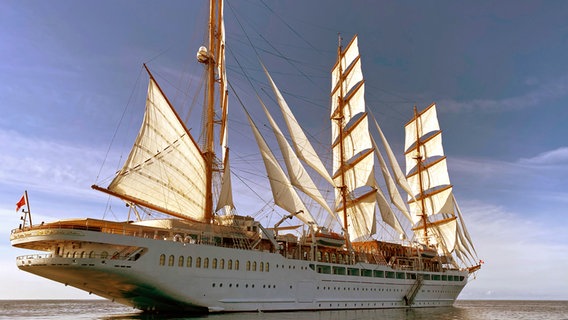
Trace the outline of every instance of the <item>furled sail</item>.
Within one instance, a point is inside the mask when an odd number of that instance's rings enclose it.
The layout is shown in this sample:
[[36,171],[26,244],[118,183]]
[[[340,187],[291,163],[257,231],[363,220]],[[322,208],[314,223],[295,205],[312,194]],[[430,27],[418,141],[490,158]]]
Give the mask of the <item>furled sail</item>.
[[223,15],[224,9],[224,5],[222,0],[219,4],[220,26],[217,36],[216,47],[215,53],[216,53],[215,61],[217,61],[217,75],[219,79],[219,101],[221,112],[220,127],[219,140],[222,150],[222,158],[225,159],[225,154],[228,143],[227,125],[228,107],[228,95],[227,82],[225,58],[225,31]]
[[333,185],[333,181],[325,167],[293,114],[280,91],[269,74],[265,66],[261,63],[265,73],[270,83],[282,113],[292,140],[297,156],[301,159],[331,184]]
[[367,114],[365,113],[364,82],[359,54],[357,37],[356,35],[344,50],[339,50],[337,63],[332,70],[331,97],[331,122],[333,165],[333,178],[336,189],[336,212],[340,213],[348,232],[351,241],[363,240],[375,233],[375,222],[376,192],[374,176],[374,154],[369,132]]
[[231,185],[232,186],[231,180],[231,176],[229,158],[229,149],[227,148],[224,153],[225,157],[223,165],[224,169],[222,177],[220,193],[218,199],[217,206],[215,210],[216,212],[225,207],[227,212],[234,208]]
[[245,111],[250,125],[260,150],[269,180],[275,204],[290,213],[296,214],[295,216],[313,228],[317,228],[317,223],[299,196],[296,192],[288,178],[256,126],[249,114]]
[[406,166],[407,178],[412,192],[409,196],[409,206],[413,216],[417,216],[421,219],[413,229],[419,241],[428,244],[438,246],[438,251],[442,254],[449,254],[455,249],[457,241],[457,219],[454,213],[454,203],[452,193],[452,186],[450,182],[445,157],[443,151],[441,133],[434,103],[420,113],[415,111],[415,117],[405,125],[405,144]]
[[205,161],[199,148],[150,73],[150,79],[147,96],[145,113],[142,125],[133,147],[123,167],[118,173],[107,189],[100,188],[122,198],[178,217],[201,221],[204,219],[205,197],[205,180],[203,174],[205,170]]

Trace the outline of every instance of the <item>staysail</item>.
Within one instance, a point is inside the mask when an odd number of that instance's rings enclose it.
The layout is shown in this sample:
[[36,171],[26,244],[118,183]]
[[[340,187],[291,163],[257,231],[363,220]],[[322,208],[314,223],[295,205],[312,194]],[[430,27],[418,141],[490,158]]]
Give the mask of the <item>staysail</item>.
[[271,126],[278,143],[280,149],[287,169],[291,184],[300,190],[322,206],[330,215],[334,215],[334,214],[319,190],[305,169],[302,165],[278,126],[272,117],[265,105],[261,103],[262,106]]
[[[295,214],[295,216],[315,230],[319,226],[293,187],[292,184],[280,165],[249,114],[245,111],[246,115],[260,150],[261,155],[263,159],[270,184],[275,204],[290,213]],[[259,102],[266,108],[261,101]]]
[[291,111],[283,96],[265,67],[261,62],[264,71],[270,83],[277,100],[277,101],[291,137],[297,156],[301,159],[333,186],[333,181],[318,155]]

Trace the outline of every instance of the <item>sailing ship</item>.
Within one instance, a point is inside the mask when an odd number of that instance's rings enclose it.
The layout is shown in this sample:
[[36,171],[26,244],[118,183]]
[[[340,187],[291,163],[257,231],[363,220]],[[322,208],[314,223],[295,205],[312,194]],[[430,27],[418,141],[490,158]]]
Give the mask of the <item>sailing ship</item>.
[[[199,144],[187,128],[148,68],[149,83],[143,122],[128,159],[107,187],[93,185],[94,189],[121,199],[137,214],[137,208],[163,213],[168,217],[122,222],[92,218],[68,219],[34,225],[22,225],[11,232],[10,241],[14,247],[46,252],[16,257],[20,269],[144,311],[175,312],[233,312],[431,307],[452,305],[474,272],[480,268],[475,250],[453,193],[442,145],[441,133],[434,104],[419,112],[415,106],[412,118],[405,126],[406,173],[402,170],[377,122],[365,107],[365,88],[357,36],[345,47],[339,45],[337,61],[331,72],[331,146],[333,163],[330,175],[264,64],[262,67],[273,90],[289,134],[288,139],[260,98],[260,104],[266,115],[284,159],[284,167],[278,160],[247,110],[243,107],[262,157],[275,204],[287,213],[271,228],[251,217],[237,214],[233,200],[227,131],[228,97],[222,0],[210,0],[209,43],[198,51],[197,58],[206,70],[204,142]],[[378,222],[388,225],[401,238],[388,241],[374,239]],[[329,204],[312,178],[313,173],[320,175],[326,187],[334,190],[334,202]],[[323,210],[338,229],[334,230],[313,216],[314,210]],[[375,167],[379,168],[388,192],[383,194],[376,177]],[[280,226],[286,220],[296,221],[301,225],[293,227]],[[301,234],[283,233],[300,227],[304,230]],[[306,205],[305,197],[315,200],[312,206]],[[401,221],[413,226],[407,233]]]

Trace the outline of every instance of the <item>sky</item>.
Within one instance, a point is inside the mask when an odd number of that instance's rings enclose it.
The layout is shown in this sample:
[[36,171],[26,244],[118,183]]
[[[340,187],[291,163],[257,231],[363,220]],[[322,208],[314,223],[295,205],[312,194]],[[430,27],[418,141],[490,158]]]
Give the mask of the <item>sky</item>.
[[[424,108],[436,102],[454,191],[480,258],[486,262],[462,293],[461,299],[568,299],[568,243],[566,206],[568,201],[568,145],[566,141],[568,113],[568,2],[564,1],[302,1],[284,1],[228,1],[225,7],[229,80],[232,85],[229,128],[233,168],[241,197],[236,203],[239,213],[261,212],[268,184],[257,171],[262,166],[236,96],[241,99],[262,129],[266,123],[251,86],[276,111],[258,61],[259,56],[270,71],[302,125],[320,148],[329,142],[329,73],[336,59],[339,33],[344,45],[357,33],[366,85],[366,104],[381,126],[396,153],[401,154],[404,140],[402,127],[411,116],[413,107]],[[17,270],[14,257],[30,253],[10,246],[9,233],[21,223],[14,206],[27,189],[34,222],[83,217],[125,220],[125,205],[89,188],[94,183],[105,186],[127,156],[142,117],[147,79],[141,65],[146,62],[193,132],[198,132],[200,96],[194,97],[203,70],[194,57],[198,47],[205,44],[206,1],[5,1],[0,2],[0,231],[0,299],[93,298],[86,293]],[[263,213],[259,217],[273,224],[276,220]]]

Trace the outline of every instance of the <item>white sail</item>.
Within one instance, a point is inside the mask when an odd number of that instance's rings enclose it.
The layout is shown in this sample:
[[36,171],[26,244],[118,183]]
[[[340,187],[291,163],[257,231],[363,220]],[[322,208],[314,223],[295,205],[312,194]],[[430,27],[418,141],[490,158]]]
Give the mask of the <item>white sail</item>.
[[443,223],[437,224],[435,229],[437,232],[444,246],[443,247],[447,254],[453,252],[456,246],[457,236],[457,219],[453,218],[448,220],[448,221]]
[[406,179],[406,177],[401,168],[392,150],[388,141],[384,135],[377,121],[373,118],[377,130],[381,138],[382,144],[389,160],[390,167],[396,179],[397,184],[406,192],[410,195],[412,193],[411,188]]
[[460,208],[454,195],[452,193],[452,199],[454,203],[458,218],[460,222],[459,228],[464,238],[465,236],[464,243],[468,249],[470,246],[473,251],[473,254],[470,253],[473,259],[476,260],[477,256],[477,253],[473,244],[473,242],[469,233],[467,229],[463,218],[461,212]]
[[377,188],[376,193],[376,200],[378,205],[379,211],[381,214],[382,221],[383,221],[390,226],[400,234],[406,236],[406,233],[402,227],[397,217],[392,210],[389,204],[381,190],[381,189]]
[[218,61],[217,66],[217,74],[219,78],[219,86],[220,84],[219,93],[219,101],[221,112],[220,127],[219,140],[222,151],[222,159],[225,159],[225,152],[228,145],[227,121],[228,111],[228,95],[227,82],[225,58],[225,31],[223,15],[224,9],[224,2],[220,0],[220,30],[217,35],[218,39],[216,43],[218,47],[215,51],[217,54],[216,61]]
[[371,137],[375,151],[382,173],[389,195],[392,204],[396,206],[404,215],[408,220],[414,224],[419,221],[419,217],[415,215],[411,215],[408,208],[396,186],[396,184],[389,171],[385,161],[381,154],[377,145],[373,138]]
[[415,146],[416,141],[418,137],[422,138],[424,136],[429,133],[434,132],[440,131],[435,104],[432,104],[405,125],[405,152],[409,151],[411,147]]
[[261,63],[265,73],[270,83],[276,97],[284,119],[288,128],[297,156],[301,159],[332,185],[334,184],[327,170],[300,126],[281,93],[274,82],[264,65]]
[[[338,61],[332,70],[331,97],[331,122],[333,165],[333,178],[336,188],[336,209],[348,230],[351,241],[365,240],[375,233],[375,217],[374,213],[377,201],[374,174],[374,165],[373,148],[369,133],[367,114],[365,112],[364,83],[356,35],[345,49],[339,52]],[[344,221],[347,216],[348,221]]]
[[275,204],[290,213],[295,213],[300,212],[295,216],[308,225],[316,229],[317,223],[306,207],[303,202],[294,189],[291,183],[264,139],[247,111],[247,117],[261,153],[269,180]]
[[140,204],[177,216],[201,221],[204,217],[205,199],[205,181],[204,177],[205,165],[203,157],[200,150],[155,81],[150,75],[144,119],[138,135],[128,158],[123,167],[108,187],[109,190],[119,196],[133,200]]
[[[441,131],[439,131],[429,137],[421,142],[419,149],[418,151],[415,146],[408,150],[405,154],[406,163],[415,163],[414,157],[416,156],[417,152],[424,158],[431,158],[442,157],[444,156],[444,152],[442,144],[442,138]],[[411,172],[416,170],[416,167],[407,166],[407,175]]]
[[287,140],[283,135],[279,127],[274,120],[265,105],[261,100],[261,104],[277,139],[281,152],[285,162],[290,180],[293,185],[318,203],[332,216],[336,216],[329,206],[319,190],[293,151]]
[[226,213],[230,213],[230,210],[234,208],[232,193],[232,188],[230,167],[229,156],[229,149],[227,148],[225,154],[224,163],[223,168],[224,166],[224,171],[222,177],[220,194],[219,195],[217,205],[215,211],[219,211],[222,208],[226,208]]
[[[431,245],[436,245],[440,254],[448,257],[453,251],[458,259],[468,259],[471,255],[468,248],[467,237],[462,228],[463,222],[460,215],[459,220],[455,213],[457,206],[453,194],[442,144],[442,137],[438,122],[435,104],[433,104],[418,114],[415,110],[415,115],[411,121],[406,124],[405,155],[407,167],[407,179],[413,192],[409,195],[409,203],[410,211],[421,218],[413,229],[419,241]],[[454,259],[449,262],[455,264]]]
[[[370,240],[370,236],[376,233],[376,218],[375,214],[376,200],[376,191],[372,191],[347,203],[347,221],[349,238],[351,242]],[[343,211],[343,207],[339,207],[337,211]],[[343,222],[343,217],[340,216]]]

